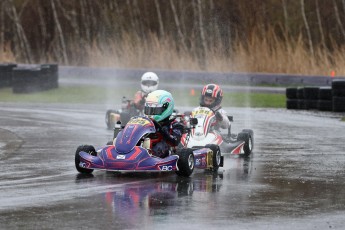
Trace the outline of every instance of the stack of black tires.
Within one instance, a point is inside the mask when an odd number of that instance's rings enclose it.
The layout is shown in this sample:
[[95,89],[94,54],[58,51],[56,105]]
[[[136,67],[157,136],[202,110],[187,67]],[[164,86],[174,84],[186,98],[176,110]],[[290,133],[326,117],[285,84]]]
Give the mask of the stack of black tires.
[[8,87],[12,86],[12,74],[13,68],[17,67],[17,64],[7,63],[9,64],[0,64],[0,88]]
[[286,105],[287,109],[312,110],[328,111],[341,112],[345,112],[345,79],[343,80],[338,79],[332,81],[332,86],[330,87],[327,86],[323,87],[311,87],[313,86],[294,88],[286,88],[286,98],[287,96]]
[[58,88],[58,64],[46,64],[31,66],[18,66],[15,64],[0,64],[0,87],[12,87],[14,93],[29,93],[43,91]]
[[333,80],[332,82],[332,86],[333,104],[333,111],[336,112],[345,112],[345,80]]

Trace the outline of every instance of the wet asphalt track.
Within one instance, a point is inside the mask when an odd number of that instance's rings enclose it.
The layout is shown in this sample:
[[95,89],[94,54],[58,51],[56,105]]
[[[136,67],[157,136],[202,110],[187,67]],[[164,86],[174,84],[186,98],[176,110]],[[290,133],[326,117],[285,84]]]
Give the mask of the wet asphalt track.
[[98,105],[74,105],[22,104],[0,103],[0,229],[198,229],[344,229],[345,217],[345,146],[345,123],[340,121],[341,114],[301,111],[289,111],[282,109],[263,109],[227,108],[228,112],[234,116],[233,132],[238,132],[243,128],[250,128],[254,130],[255,140],[255,152],[249,160],[227,156],[224,163],[225,167],[220,169],[218,174],[212,174],[201,171],[195,171],[191,178],[178,178],[174,173],[166,174],[122,174],[96,172],[91,176],[83,176],[77,173],[74,166],[74,152],[79,144],[94,144],[97,148],[106,143],[112,136],[111,131],[107,130],[104,121],[105,108]]

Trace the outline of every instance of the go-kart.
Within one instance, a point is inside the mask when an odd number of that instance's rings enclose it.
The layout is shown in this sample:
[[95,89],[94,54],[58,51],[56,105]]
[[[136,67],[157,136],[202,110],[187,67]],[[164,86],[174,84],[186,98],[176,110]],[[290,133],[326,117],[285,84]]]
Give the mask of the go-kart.
[[142,115],[142,111],[138,110],[134,105],[132,100],[130,100],[123,96],[122,100],[121,109],[117,110],[114,110],[110,109],[106,111],[105,119],[105,123],[106,123],[108,129],[113,129],[118,122],[120,122],[123,126],[129,121],[131,117],[135,116]]
[[[151,119],[145,116],[136,116],[131,118],[124,128],[119,131],[113,141],[113,143],[109,143],[104,147],[96,151],[94,147],[90,145],[82,145],[77,148],[75,155],[75,167],[81,173],[89,174],[96,170],[116,171],[125,172],[139,172],[143,171],[156,172],[164,172],[175,171],[177,175],[181,176],[188,177],[193,173],[194,168],[206,169],[214,171],[217,171],[219,167],[223,166],[223,159],[219,147],[214,144],[207,145],[200,148],[181,148],[177,149],[168,156],[164,158],[157,157],[152,154],[150,136],[156,134],[156,125]],[[191,127],[185,127],[186,136],[194,128],[196,119],[190,119]]]
[[[198,120],[197,124],[193,130],[192,129],[190,135],[183,135],[181,142],[182,145],[189,148],[199,148],[206,145],[211,144],[215,144],[219,146],[222,153],[228,153],[236,155],[249,156],[252,152],[254,144],[254,135],[253,130],[249,129],[243,129],[240,133],[236,134],[231,134],[231,126],[228,130],[228,133],[224,135],[220,133],[220,131],[216,130],[214,124],[215,126],[216,118],[214,112],[210,109],[206,107],[196,107],[190,114],[191,119],[196,119]],[[234,117],[228,116],[231,123]]]

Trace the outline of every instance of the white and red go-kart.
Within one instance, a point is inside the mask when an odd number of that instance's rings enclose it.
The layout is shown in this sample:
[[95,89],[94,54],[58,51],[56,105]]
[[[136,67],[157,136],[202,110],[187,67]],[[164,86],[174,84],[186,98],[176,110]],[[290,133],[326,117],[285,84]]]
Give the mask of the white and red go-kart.
[[[254,135],[253,130],[249,129],[243,129],[240,133],[236,134],[231,134],[230,127],[227,134],[221,134],[219,131],[215,130],[214,126],[216,119],[214,112],[210,109],[206,107],[196,107],[191,113],[190,118],[196,118],[198,121],[193,130],[192,128],[190,135],[183,134],[181,144],[189,148],[205,146],[209,144],[215,144],[219,146],[222,153],[228,154],[241,155],[247,157],[252,153],[254,145]],[[230,121],[233,122],[233,117],[229,116]]]

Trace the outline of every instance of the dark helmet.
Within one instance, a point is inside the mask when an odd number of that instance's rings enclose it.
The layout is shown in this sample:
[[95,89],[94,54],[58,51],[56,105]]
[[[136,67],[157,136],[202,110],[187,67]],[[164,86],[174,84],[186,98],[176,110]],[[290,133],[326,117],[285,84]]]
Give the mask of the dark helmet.
[[[223,92],[219,85],[213,84],[209,84],[204,86],[201,92],[200,102],[200,106],[207,107],[208,107],[213,110],[215,110],[219,109],[222,101],[223,96]],[[215,99],[213,103],[209,104],[205,104],[205,97],[210,97]]]

